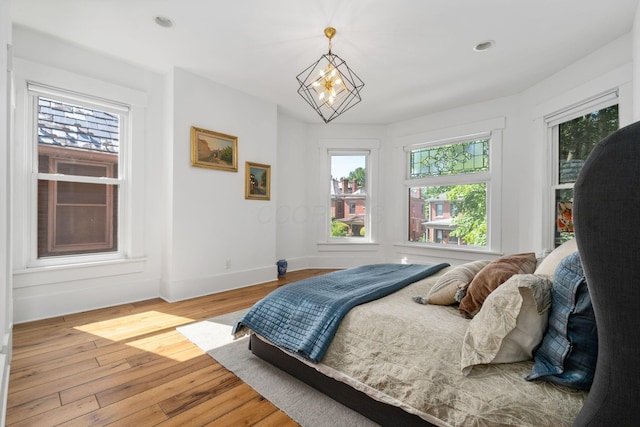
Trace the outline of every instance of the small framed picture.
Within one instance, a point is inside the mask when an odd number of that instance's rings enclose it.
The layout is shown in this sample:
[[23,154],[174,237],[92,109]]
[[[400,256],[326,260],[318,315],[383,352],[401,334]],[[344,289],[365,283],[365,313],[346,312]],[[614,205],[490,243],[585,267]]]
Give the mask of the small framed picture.
[[574,233],[574,228],[573,223],[572,202],[557,202],[557,226],[558,232],[565,232]]
[[270,171],[271,167],[267,165],[249,162],[246,162],[245,193],[245,199],[270,200]]
[[237,137],[191,126],[191,158],[192,166],[236,172],[237,172],[237,157],[238,159]]

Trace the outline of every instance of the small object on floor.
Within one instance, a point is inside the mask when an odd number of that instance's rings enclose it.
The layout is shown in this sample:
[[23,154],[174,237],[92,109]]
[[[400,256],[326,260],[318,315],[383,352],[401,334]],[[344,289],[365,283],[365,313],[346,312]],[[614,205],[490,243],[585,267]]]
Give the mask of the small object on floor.
[[285,259],[282,259],[277,261],[278,276],[283,276],[286,274],[287,270],[288,263],[287,262]]

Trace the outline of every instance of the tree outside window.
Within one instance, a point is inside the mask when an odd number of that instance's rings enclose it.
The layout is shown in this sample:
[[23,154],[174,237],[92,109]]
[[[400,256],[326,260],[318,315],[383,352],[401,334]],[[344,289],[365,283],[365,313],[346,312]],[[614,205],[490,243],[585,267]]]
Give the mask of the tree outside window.
[[557,140],[555,157],[557,158],[556,166],[557,172],[554,177],[552,186],[554,227],[554,243],[556,247],[574,237],[573,222],[573,190],[574,184],[584,163],[596,144],[619,128],[619,114],[618,103],[591,112],[560,123],[551,128]]

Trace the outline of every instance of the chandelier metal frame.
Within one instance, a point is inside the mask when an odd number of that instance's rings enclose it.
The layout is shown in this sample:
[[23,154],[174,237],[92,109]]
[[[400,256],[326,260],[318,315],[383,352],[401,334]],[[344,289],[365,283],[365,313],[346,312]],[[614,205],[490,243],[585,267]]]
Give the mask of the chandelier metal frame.
[[344,60],[331,51],[331,41],[336,32],[335,28],[327,27],[324,31],[325,36],[329,39],[328,53],[323,55],[319,59],[304,70],[296,77],[299,84],[298,92],[307,103],[318,113],[325,123],[328,123],[356,105],[362,100],[360,93],[365,84],[348,65]]

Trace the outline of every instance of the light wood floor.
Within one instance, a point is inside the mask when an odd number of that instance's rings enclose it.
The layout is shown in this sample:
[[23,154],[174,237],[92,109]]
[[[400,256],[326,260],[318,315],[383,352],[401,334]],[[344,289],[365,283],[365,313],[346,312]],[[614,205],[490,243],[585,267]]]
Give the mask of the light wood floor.
[[13,328],[13,353],[7,410],[7,426],[197,426],[213,425],[218,426],[297,426],[295,422],[175,330],[178,326],[249,307],[269,292],[289,282],[325,273],[330,270],[307,270],[287,273],[286,277],[264,284],[175,303],[155,299],[18,325]]

